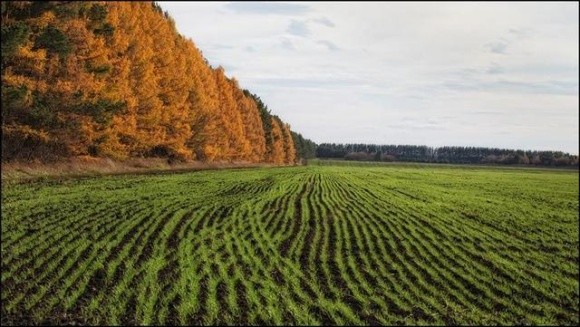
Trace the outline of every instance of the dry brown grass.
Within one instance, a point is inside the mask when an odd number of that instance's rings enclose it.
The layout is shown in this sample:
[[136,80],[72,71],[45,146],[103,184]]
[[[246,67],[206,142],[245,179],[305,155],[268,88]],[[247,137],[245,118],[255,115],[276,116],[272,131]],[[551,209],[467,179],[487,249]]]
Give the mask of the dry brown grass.
[[198,161],[170,163],[165,158],[133,158],[122,161],[105,158],[100,158],[88,156],[80,156],[67,159],[63,161],[55,163],[29,162],[12,162],[2,163],[1,176],[3,182],[23,181],[46,178],[52,178],[117,174],[136,173],[151,173],[169,171],[183,171],[213,169],[255,167],[269,167],[273,164],[241,162],[218,162],[206,163]]

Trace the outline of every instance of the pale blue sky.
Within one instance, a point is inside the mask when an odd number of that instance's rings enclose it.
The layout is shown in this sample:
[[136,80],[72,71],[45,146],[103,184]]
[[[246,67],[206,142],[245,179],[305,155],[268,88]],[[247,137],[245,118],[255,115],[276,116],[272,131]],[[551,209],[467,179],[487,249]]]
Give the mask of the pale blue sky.
[[327,142],[429,145],[433,146],[454,145],[556,150],[578,153],[579,113],[578,78],[579,74],[578,3],[355,3],[299,2],[293,3],[159,2],[175,20],[178,31],[193,40],[214,67],[220,65],[244,87],[259,95],[274,113],[290,124],[292,128],[318,143]]

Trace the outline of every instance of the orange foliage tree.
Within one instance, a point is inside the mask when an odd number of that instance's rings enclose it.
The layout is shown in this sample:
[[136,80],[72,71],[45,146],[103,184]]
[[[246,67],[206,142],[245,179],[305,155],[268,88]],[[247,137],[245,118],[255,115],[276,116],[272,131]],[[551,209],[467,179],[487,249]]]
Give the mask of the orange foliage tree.
[[223,67],[211,68],[192,41],[177,33],[174,22],[157,4],[149,2],[71,2],[65,1],[23,2],[2,2],[2,107],[3,159],[45,159],[50,155],[58,157],[81,155],[105,156],[119,158],[149,156],[157,156],[188,160],[292,163],[296,161],[294,144],[289,126],[276,117],[264,113],[255,97],[242,90],[235,79],[226,77]]

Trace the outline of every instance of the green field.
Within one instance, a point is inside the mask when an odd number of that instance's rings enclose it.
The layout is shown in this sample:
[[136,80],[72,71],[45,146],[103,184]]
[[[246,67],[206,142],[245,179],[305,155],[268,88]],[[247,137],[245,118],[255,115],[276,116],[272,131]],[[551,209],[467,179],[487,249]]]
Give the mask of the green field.
[[244,169],[149,175],[129,175],[40,181],[2,186],[1,269],[2,325],[32,323],[143,324],[579,324],[579,254],[578,171],[569,171],[421,165],[330,165],[325,161],[302,167]]

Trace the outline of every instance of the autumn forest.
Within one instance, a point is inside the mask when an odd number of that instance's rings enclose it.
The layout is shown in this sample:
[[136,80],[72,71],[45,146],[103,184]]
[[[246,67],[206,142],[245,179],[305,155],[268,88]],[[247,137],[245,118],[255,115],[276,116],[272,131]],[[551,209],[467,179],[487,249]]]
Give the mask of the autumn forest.
[[178,160],[262,162],[277,164],[295,163],[305,150],[313,153],[315,144],[290,130],[290,126],[271,112],[258,96],[240,87],[236,79],[227,77],[223,68],[210,66],[192,40],[185,38],[176,31],[175,23],[157,4],[149,2],[23,2],[2,2],[2,109],[3,159],[48,160],[80,155],[103,156],[119,159],[131,157],[165,157]]

